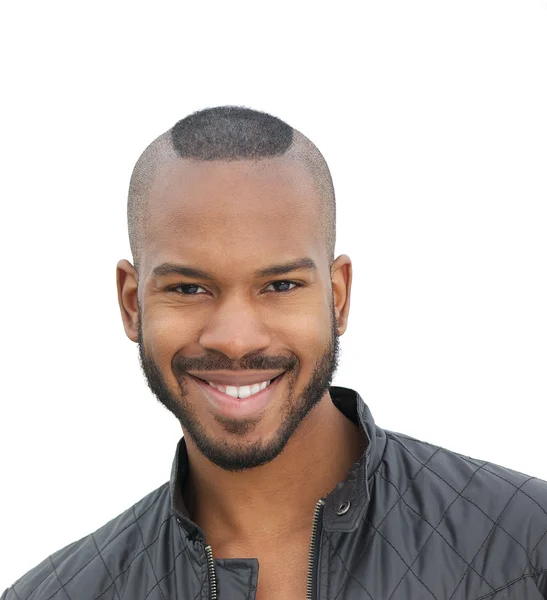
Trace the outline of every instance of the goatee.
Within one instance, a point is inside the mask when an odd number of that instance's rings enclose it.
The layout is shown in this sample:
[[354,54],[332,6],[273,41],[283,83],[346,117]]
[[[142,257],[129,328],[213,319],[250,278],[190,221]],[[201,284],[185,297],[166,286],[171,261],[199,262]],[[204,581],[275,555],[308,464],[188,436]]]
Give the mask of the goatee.
[[[157,398],[180,422],[183,429],[191,438],[202,454],[217,466],[227,471],[242,471],[263,465],[273,460],[281,453],[299,425],[324,396],[331,384],[338,365],[339,351],[339,339],[335,322],[334,308],[331,304],[331,333],[328,346],[316,364],[310,379],[298,396],[294,398],[294,385],[299,373],[299,360],[295,357],[275,357],[259,355],[249,355],[235,365],[228,357],[217,353],[197,358],[187,358],[175,355],[170,365],[178,384],[178,390],[174,391],[169,388],[158,366],[146,352],[139,310],[139,352],[141,366],[151,390]],[[188,371],[231,370],[237,369],[274,370],[285,370],[280,385],[286,384],[285,399],[283,406],[281,422],[274,438],[267,443],[260,441],[245,443],[241,438],[254,429],[260,421],[260,417],[253,419],[229,419],[218,415],[214,417],[233,438],[229,441],[216,439],[210,436],[198,418],[188,396],[186,381]]]

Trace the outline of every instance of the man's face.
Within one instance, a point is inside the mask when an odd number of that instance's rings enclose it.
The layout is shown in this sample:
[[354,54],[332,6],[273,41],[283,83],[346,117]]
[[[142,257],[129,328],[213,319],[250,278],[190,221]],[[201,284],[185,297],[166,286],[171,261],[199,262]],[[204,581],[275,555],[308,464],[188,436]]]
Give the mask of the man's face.
[[[182,427],[205,457],[225,470],[241,470],[266,464],[278,455],[311,409],[325,396],[337,366],[339,348],[328,259],[319,224],[320,199],[311,176],[303,166],[283,158],[256,161],[216,162],[177,161],[166,167],[151,191],[150,215],[139,272],[138,299],[138,339],[142,366],[154,395],[180,420]],[[221,384],[229,376],[254,376],[257,381],[277,376],[269,387],[244,400],[231,400],[225,410],[220,394],[224,391],[212,388],[206,381]],[[269,267],[291,263],[306,258],[309,265],[279,274],[259,273]],[[191,275],[181,267],[197,270],[204,273]]]

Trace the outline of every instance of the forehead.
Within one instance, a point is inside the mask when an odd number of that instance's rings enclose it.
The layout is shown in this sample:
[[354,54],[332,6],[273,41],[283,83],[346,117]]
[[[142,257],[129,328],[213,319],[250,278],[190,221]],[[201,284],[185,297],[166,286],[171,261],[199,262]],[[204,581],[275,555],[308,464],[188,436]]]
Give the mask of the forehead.
[[283,157],[253,161],[218,161],[202,162],[178,159],[160,169],[149,195],[142,259],[148,270],[165,261],[177,261],[206,263],[209,270],[216,268],[220,271],[233,270],[238,266],[253,270],[262,263],[269,264],[283,258],[289,260],[303,256],[310,256],[319,261],[325,243],[321,238],[319,192],[312,175],[303,164]]

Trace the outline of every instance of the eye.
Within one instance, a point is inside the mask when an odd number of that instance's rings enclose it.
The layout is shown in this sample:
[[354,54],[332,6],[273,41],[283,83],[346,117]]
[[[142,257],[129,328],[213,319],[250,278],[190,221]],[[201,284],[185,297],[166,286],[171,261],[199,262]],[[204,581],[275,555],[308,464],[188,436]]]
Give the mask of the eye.
[[195,284],[177,284],[179,285],[169,287],[167,291],[174,292],[183,295],[199,295],[196,290],[201,290],[206,291],[202,287]]
[[[300,286],[300,284],[292,281],[284,280],[279,280],[272,283],[268,285],[266,289],[267,289],[273,286],[277,288],[275,291],[282,292],[287,292]],[[286,286],[294,286],[290,288]]]

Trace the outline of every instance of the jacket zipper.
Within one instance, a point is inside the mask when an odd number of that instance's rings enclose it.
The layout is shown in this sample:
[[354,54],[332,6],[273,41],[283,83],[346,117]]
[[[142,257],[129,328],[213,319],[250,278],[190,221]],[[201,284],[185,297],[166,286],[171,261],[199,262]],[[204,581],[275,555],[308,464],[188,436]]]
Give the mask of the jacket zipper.
[[306,600],[314,600],[315,584],[317,573],[317,567],[318,555],[316,547],[318,539],[320,538],[321,526],[320,516],[322,513],[322,508],[325,503],[325,499],[320,499],[317,503],[315,509],[313,522],[309,558],[309,564],[307,576],[307,587]]
[[207,559],[209,580],[210,596],[210,600],[217,600],[217,585],[213,554],[212,552],[212,548],[209,544],[205,548]]
[[[315,508],[312,529],[309,558],[309,563],[307,577],[307,585],[306,600],[313,600],[315,588],[315,581],[317,570],[317,542],[320,535],[320,516],[322,512],[322,508],[325,503],[324,499],[320,499],[317,503]],[[217,585],[213,554],[211,545],[206,545],[205,549],[207,557],[208,570],[210,593],[210,600],[217,600]]]

